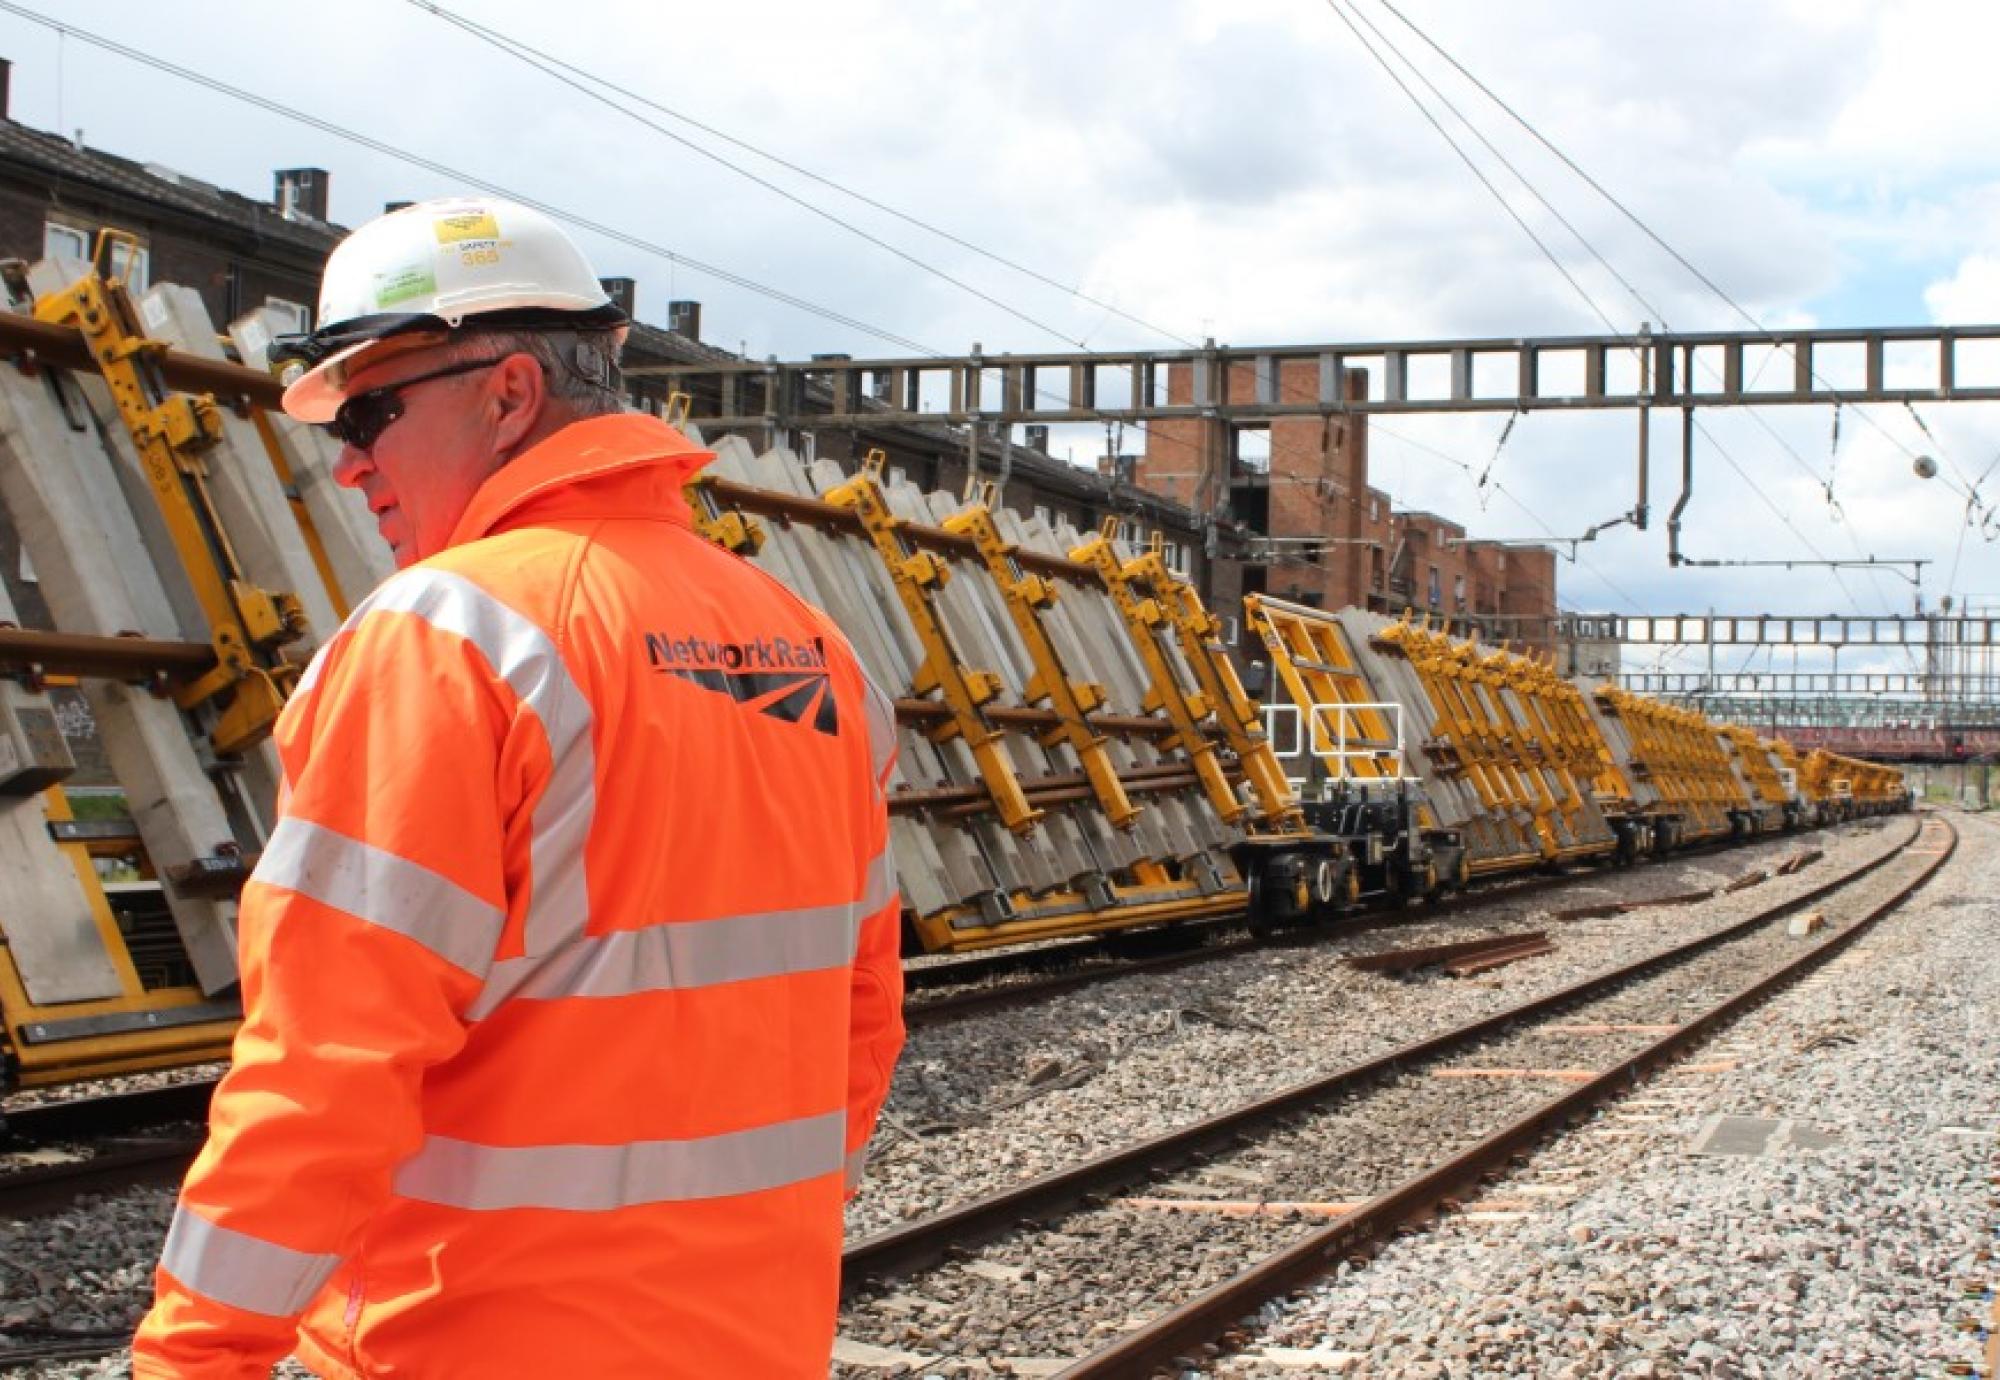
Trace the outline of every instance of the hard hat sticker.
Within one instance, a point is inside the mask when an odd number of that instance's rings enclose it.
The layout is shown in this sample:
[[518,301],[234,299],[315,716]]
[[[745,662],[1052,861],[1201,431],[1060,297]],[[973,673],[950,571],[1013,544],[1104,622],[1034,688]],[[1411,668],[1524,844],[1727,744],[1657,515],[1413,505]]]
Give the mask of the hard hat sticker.
[[376,275],[375,297],[378,310],[412,298],[436,295],[437,287],[436,278],[432,269],[425,265],[408,265],[399,269]]
[[435,235],[440,244],[453,244],[470,240],[496,240],[499,236],[497,222],[491,211],[439,216],[434,222]]

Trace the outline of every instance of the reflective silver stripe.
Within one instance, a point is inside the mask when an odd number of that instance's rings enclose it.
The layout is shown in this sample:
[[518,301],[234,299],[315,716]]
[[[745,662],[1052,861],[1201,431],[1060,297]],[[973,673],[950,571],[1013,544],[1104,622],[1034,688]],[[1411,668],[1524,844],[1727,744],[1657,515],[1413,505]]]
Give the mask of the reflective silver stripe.
[[176,1209],[161,1256],[161,1266],[182,1284],[206,1298],[239,1309],[274,1317],[291,1317],[303,1311],[341,1262],[338,1256],[306,1253],[213,1223],[180,1204]]
[[853,960],[862,921],[882,908],[895,894],[894,864],[886,851],[870,863],[863,897],[856,902],[693,921],[680,921],[577,939],[551,955],[500,961],[467,1016],[481,1020],[511,998],[547,1000],[575,997],[620,997],[649,991],[680,990],[843,967]]
[[697,1139],[649,1141],[612,1145],[577,1144],[506,1147],[433,1136],[395,1173],[395,1191],[407,1198],[475,1211],[527,1208],[599,1212],[652,1203],[698,1200],[773,1189],[840,1172],[844,1164],[845,1111],[836,1112]]
[[843,1163],[843,1187],[846,1192],[852,1193],[858,1190],[864,1178],[868,1154],[868,1143],[864,1142],[861,1146],[847,1155]]
[[858,905],[861,919],[865,919],[888,905],[898,894],[897,874],[892,850],[887,847],[870,863],[863,896]]
[[[542,725],[553,761],[550,780],[532,812],[530,849],[532,876],[524,946],[529,955],[546,953],[585,928],[589,908],[584,856],[596,806],[592,709],[548,636],[532,621],[460,575],[419,566],[394,575],[353,610],[341,631],[351,631],[373,612],[407,612],[472,643]],[[311,689],[327,656],[324,647],[302,677],[298,695]]]
[[894,700],[883,691],[863,672],[863,678],[866,690],[866,721],[870,746],[873,779],[886,790],[887,778],[898,752]]
[[483,979],[489,972],[504,924],[503,912],[439,873],[393,853],[295,816],[281,819],[252,875],[255,881],[297,892],[379,927],[404,935],[447,961]]

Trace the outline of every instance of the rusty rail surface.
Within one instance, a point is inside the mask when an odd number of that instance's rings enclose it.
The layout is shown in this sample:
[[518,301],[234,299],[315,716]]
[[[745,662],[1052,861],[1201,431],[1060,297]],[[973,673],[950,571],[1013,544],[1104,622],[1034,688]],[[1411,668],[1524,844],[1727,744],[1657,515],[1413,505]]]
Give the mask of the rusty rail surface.
[[[204,1124],[215,1081],[209,1078],[120,1093],[0,1109],[0,1154],[71,1142],[89,1142],[127,1137],[177,1123]],[[109,1149],[91,1157],[0,1173],[0,1217],[19,1217],[63,1208],[83,1194],[115,1191],[135,1185],[174,1183],[185,1173],[202,1141],[199,1133],[150,1137],[146,1142]],[[0,1349],[0,1364],[12,1354]]]
[[[1959,835],[1946,820],[1933,817],[1949,840],[1888,898],[1801,957],[1775,969],[1701,1015],[1568,1092],[1558,1096],[1461,1153],[1426,1170],[1334,1222],[1060,1372],[1056,1380],[1111,1380],[1143,1375],[1223,1333],[1260,1306],[1315,1279],[1342,1260],[1372,1253],[1399,1229],[1433,1216],[1446,1199],[1507,1164],[1509,1158],[1598,1104],[1627,1091],[1644,1073],[1666,1062],[1726,1022],[1801,977],[1853,943],[1906,900],[1948,861]],[[1902,846],[1865,867],[1724,932],[1732,935],[1852,883],[1895,858],[1906,857],[1927,826],[1923,823]]]
[[[1774,904],[1724,928],[1447,1031],[1405,1044],[1387,1053],[1148,1140],[1104,1154],[856,1242],[843,1253],[842,1293],[845,1298],[876,1282],[933,1266],[954,1249],[965,1249],[1010,1233],[1024,1222],[1045,1219],[1074,1209],[1086,1200],[1179,1167],[1200,1154],[1217,1151],[1290,1115],[1311,1111],[1406,1066],[1477,1042],[1511,1025],[1599,995],[1803,909],[1898,859],[1920,833],[1921,825],[1892,850],[1793,899]],[[1144,1373],[1106,1370],[1097,1375]]]
[[1364,971],[1396,974],[1461,959],[1469,959],[1529,945],[1545,944],[1548,938],[1546,930],[1507,933],[1468,940],[1387,950],[1349,956],[1344,961],[1348,966]]
[[1444,965],[1446,973],[1453,977],[1468,977],[1529,958],[1553,953],[1556,946],[1545,938],[1533,939],[1522,937],[1519,942],[1501,944],[1463,956]]

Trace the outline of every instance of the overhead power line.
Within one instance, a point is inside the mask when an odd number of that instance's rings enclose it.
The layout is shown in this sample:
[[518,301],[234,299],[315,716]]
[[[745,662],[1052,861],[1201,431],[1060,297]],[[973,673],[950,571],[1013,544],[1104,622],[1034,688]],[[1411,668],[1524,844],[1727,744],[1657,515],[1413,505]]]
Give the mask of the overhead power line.
[[[1781,349],[1792,350],[1796,348],[1775,333],[1575,161],[1409,18],[1390,0],[1379,0],[1382,6],[1459,73],[1558,160],[1695,279],[1773,345]],[[1869,414],[1860,411],[1861,417],[1912,460],[1916,453]],[[1832,386],[1814,370],[1813,377],[1829,391]]]
[[[1797,355],[1799,347],[1781,339],[1599,182],[1389,0],[1380,0],[1383,7],[1580,179],[1779,350]],[[1672,330],[1663,312],[1648,301],[1534,186],[1413,64],[1362,14],[1361,19],[1393,50],[1530,192],[1665,330]],[[1840,508],[1832,493],[1831,479],[1822,484],[1813,468],[1758,409],[1749,409],[1750,419],[1774,441],[1795,467],[1826,494],[1829,513],[1838,524]],[[1722,447],[1706,426],[1699,430],[1764,502],[1818,559],[1826,560]],[[1954,473],[1971,506],[1983,507],[1975,489],[1911,406],[1911,416]],[[1856,415],[1913,460],[1917,454],[1864,409],[1855,405]],[[1870,568],[1868,573],[1892,611],[1899,597],[1897,591],[1884,591],[1881,573]],[[1838,410],[1845,400],[1817,370],[1810,370],[1813,378],[1833,393],[1836,412],[1835,433],[1837,439]],[[1854,598],[1836,565],[1829,562],[1827,568],[1848,598]],[[1840,523],[1857,556],[1862,555],[1859,538],[1852,528]],[[1719,380],[1716,369],[1696,354],[1696,366]]]
[[[608,91],[963,249],[996,264],[1188,348],[1197,348],[1197,343],[1074,286],[757,145],[527,43],[428,0],[406,0],[410,4],[554,75],[551,68]],[[707,158],[819,214],[826,213],[695,142],[654,125],[649,126]]]
[[940,356],[942,351],[732,271],[682,254],[669,248],[397,146],[103,36],[28,9],[10,0],[0,0],[0,10],[126,59],[272,113],[443,178],[514,200],[559,220],[786,305],[921,355]]
[[[1391,65],[1386,57],[1362,34],[1359,25],[1365,25],[1380,44],[1415,75],[1433,95],[1573,238],[1664,328],[1669,328],[1663,313],[1616,267],[1456,105],[1355,4],[1353,17],[1335,0],[1326,1],[1372,58],[1377,62],[1460,158],[1556,268],[1592,311],[1615,335],[1617,327],[1593,297],[1555,256],[1545,242],[1528,227],[1526,222]],[[1725,449],[1707,426],[1695,420],[1692,424],[1759,499],[1831,575],[1850,601],[1855,598],[1838,569]],[[1754,408],[1751,416],[1817,485],[1817,474]],[[1538,133],[1536,137],[1572,167],[1572,162]],[[1462,66],[1453,60],[1453,67],[1478,84]],[[1417,30],[1434,49],[1438,46]],[[1850,530],[1849,541],[1859,543]],[[1759,323],[1757,330],[1768,334]],[[1415,29],[1406,18],[1403,22]]]
[[[505,186],[211,76],[30,9],[11,0],[0,0],[0,10],[120,57],[449,180],[516,201],[566,223],[643,252],[740,287],[781,304],[876,338],[912,353],[937,358],[947,355],[943,350],[704,261]],[[1199,443],[1133,423],[1144,434],[1200,453]]]
[[612,98],[589,83],[610,84],[588,74],[570,75],[575,70],[527,46],[424,0],[408,2],[599,104],[780,197],[803,210],[888,253],[904,263],[1064,343],[1079,348],[1089,348],[1080,339],[850,221],[741,166]]

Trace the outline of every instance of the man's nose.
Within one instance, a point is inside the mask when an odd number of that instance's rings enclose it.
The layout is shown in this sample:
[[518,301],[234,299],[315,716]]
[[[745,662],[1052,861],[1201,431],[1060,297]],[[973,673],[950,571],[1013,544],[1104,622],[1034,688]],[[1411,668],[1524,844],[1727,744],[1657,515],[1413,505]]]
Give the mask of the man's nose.
[[330,472],[334,481],[343,487],[358,488],[362,477],[372,468],[372,462],[368,453],[344,443]]

